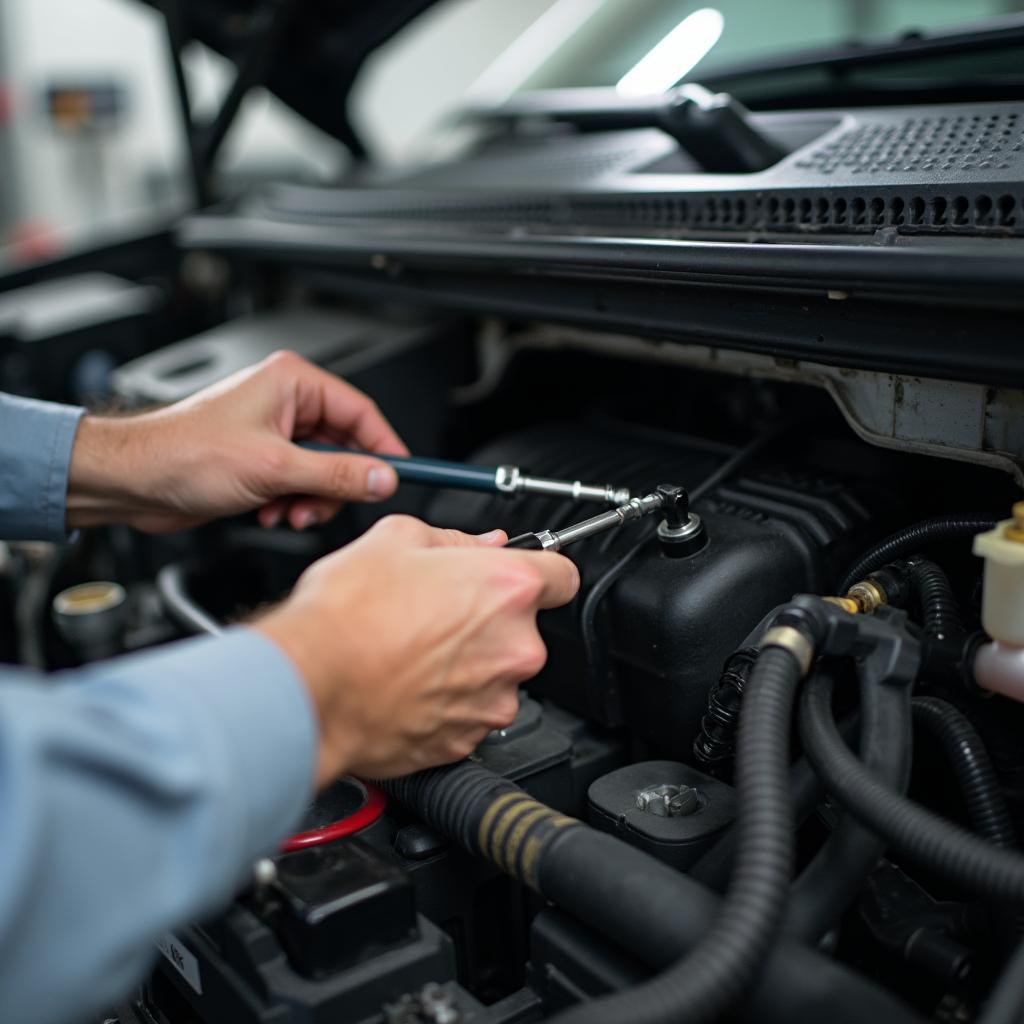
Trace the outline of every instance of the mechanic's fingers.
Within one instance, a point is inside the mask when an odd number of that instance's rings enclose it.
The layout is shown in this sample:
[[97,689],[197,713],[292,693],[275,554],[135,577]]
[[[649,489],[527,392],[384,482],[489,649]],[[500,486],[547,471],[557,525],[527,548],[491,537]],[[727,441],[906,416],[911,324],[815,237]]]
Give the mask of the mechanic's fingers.
[[332,374],[305,361],[295,366],[300,376],[300,406],[298,412],[300,421],[311,420],[310,429],[326,434],[339,443],[354,443],[367,451],[395,455],[408,455],[409,451],[373,400],[357,388]]
[[310,451],[290,444],[289,453],[282,472],[282,479],[275,481],[281,488],[295,494],[323,498],[333,502],[353,501],[364,502],[381,501],[391,496],[398,487],[398,477],[392,466],[368,456]]
[[289,523],[295,530],[301,530],[328,522],[340,511],[343,503],[320,499],[299,497],[292,501],[286,515]]
[[262,506],[257,513],[257,518],[261,527],[268,529],[275,527],[281,522],[289,508],[290,502],[289,498],[277,498]]
[[574,598],[580,587],[580,577],[578,568],[571,560],[564,556],[553,552],[538,552],[516,551],[515,556],[528,559],[531,565],[541,575],[542,589],[536,603],[539,609],[549,609],[562,606]]
[[[523,682],[522,673],[517,671],[514,678],[509,674],[492,681],[477,689],[467,696],[464,706],[466,719],[468,725],[484,724],[491,729],[508,727],[515,718],[520,708],[519,697],[519,683]],[[538,636],[537,642],[543,648]]]
[[390,542],[396,543],[400,542],[423,547],[439,548],[448,547],[500,547],[507,541],[507,535],[501,530],[496,530],[480,535],[467,534],[457,530],[434,527],[412,516],[397,514],[380,519],[369,532],[372,535],[386,534]]

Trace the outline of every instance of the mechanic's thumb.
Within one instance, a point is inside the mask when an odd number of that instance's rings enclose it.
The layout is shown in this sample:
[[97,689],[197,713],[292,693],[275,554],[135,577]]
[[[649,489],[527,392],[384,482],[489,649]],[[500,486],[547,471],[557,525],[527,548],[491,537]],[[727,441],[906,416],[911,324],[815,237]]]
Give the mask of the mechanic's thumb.
[[291,453],[285,471],[285,478],[281,482],[282,489],[293,494],[306,494],[338,501],[374,502],[386,499],[394,493],[398,485],[398,478],[393,466],[367,455],[333,453],[313,451],[290,444]]

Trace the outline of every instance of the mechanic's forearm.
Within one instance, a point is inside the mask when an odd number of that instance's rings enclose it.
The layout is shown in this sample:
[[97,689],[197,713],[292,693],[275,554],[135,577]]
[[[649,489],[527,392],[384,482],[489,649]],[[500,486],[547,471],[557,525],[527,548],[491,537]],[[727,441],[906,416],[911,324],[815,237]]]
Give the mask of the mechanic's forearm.
[[[150,496],[147,482],[157,469],[167,469],[157,451],[151,416],[113,417],[85,415],[80,422],[71,455],[66,498],[66,525],[69,530],[110,524],[131,522],[147,512],[158,510],[161,506]],[[168,447],[166,437],[160,446],[166,451]]]
[[90,1011],[120,998],[144,974],[162,932],[208,913],[231,897],[255,858],[270,851],[297,823],[311,792],[318,729],[306,690],[286,658],[267,640],[241,628],[220,637],[187,642],[58,677],[58,685],[10,670],[0,674],[0,909],[0,1020],[24,1024],[87,1019]]

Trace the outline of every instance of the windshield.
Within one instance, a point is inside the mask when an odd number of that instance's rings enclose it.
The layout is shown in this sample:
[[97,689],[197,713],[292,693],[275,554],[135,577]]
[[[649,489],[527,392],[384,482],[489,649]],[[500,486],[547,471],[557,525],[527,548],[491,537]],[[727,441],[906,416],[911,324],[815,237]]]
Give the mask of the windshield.
[[[595,0],[440,0],[371,56],[355,87],[351,107],[354,121],[376,156],[385,162],[404,163],[451,152],[458,140],[448,131],[462,110],[495,106],[524,91],[555,88],[616,87],[626,96],[661,93],[686,76],[712,82],[717,71],[740,63],[779,60],[804,51],[897,40],[909,35],[974,28],[1024,12],[1024,0]],[[959,79],[963,72],[939,63],[916,67],[941,83]],[[797,84],[804,93],[817,90],[823,83],[804,74]],[[758,85],[736,92],[745,103],[756,106]],[[1006,70],[1016,75],[1020,55],[1013,53]]]
[[911,34],[969,26],[1024,10],[1022,0],[713,0],[703,3],[690,0],[555,0],[527,33],[519,38],[477,85],[492,100],[516,91],[568,87],[611,86],[630,96],[664,91],[696,68],[696,77],[739,62],[779,58],[804,50],[858,43],[890,41]]

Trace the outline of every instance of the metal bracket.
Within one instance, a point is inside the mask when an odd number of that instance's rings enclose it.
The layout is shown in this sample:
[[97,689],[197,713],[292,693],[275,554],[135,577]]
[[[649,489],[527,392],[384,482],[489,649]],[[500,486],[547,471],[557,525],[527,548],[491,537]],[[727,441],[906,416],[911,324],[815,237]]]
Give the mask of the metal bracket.
[[515,348],[577,348],[658,363],[691,366],[733,375],[810,384],[828,392],[853,431],[866,442],[880,447],[989,466],[1011,474],[1024,487],[1024,390],[1018,380],[1001,386],[856,369],[703,345],[653,345],[649,340],[623,335],[606,335],[576,327],[536,328],[505,343]]

